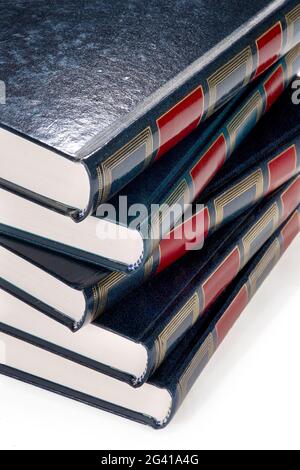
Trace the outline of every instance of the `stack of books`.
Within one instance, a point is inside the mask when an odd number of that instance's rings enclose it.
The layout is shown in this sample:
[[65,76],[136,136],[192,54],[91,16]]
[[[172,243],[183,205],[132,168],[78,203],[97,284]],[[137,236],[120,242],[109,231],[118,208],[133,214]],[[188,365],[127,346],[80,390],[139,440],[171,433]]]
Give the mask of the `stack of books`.
[[0,17],[1,77],[6,95],[1,105],[0,136],[0,373],[158,428],[168,424],[208,361],[276,263],[300,231],[300,121],[292,84],[300,68],[300,0],[243,0],[179,1],[139,0],[107,2],[100,0],[87,3],[79,14],[77,1],[30,2],[21,0],[7,5]]

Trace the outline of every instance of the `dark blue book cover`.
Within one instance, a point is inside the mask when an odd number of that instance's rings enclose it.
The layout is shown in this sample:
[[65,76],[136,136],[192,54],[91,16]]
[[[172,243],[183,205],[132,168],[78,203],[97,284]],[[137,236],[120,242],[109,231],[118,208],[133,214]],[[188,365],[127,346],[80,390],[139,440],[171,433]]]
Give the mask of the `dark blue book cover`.
[[79,11],[76,0],[41,2],[37,0],[19,0],[14,2],[2,1],[0,7],[0,43],[1,79],[6,89],[6,96],[2,97],[0,138],[1,148],[5,150],[0,169],[1,178],[13,186],[15,191],[40,203],[80,220],[117,192],[152,163],[161,159],[166,153],[251,81],[258,77],[300,41],[300,5],[298,0],[212,0],[148,1],[132,0],[108,2],[101,0],[91,2]]

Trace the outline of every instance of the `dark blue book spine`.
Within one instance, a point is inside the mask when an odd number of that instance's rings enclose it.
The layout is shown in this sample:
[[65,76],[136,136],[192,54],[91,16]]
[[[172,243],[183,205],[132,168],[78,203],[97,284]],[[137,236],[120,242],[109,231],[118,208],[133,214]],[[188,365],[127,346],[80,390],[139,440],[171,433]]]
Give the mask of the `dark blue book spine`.
[[[151,277],[163,271],[186,253],[187,247],[187,241],[191,239],[191,232],[197,220],[201,221],[202,233],[197,234],[197,240],[193,241],[194,246],[198,243],[200,247],[214,231],[235,218],[272,192],[276,190],[299,172],[300,168],[300,135],[290,136],[290,140],[281,147],[272,150],[263,162],[252,169],[230,184],[204,204],[203,208],[182,226],[172,230],[170,237],[160,241],[159,247],[148,260],[143,271],[139,271],[129,276],[123,273],[110,273],[100,281],[98,285],[93,287],[93,296],[96,302],[91,316],[89,311],[89,317],[85,322],[89,322],[102,315],[104,311],[110,308],[119,300]],[[176,237],[180,230],[186,238]]]
[[[169,419],[170,421],[197,379],[246,307],[280,259],[300,232],[300,206],[263,247],[252,261],[246,267],[238,283],[234,283],[220,300],[217,312],[215,306],[208,314],[210,320],[204,331],[198,328],[191,331],[191,340],[194,345],[184,352],[184,358],[175,362],[177,369],[173,368],[173,375],[169,370],[170,380],[170,386],[172,393],[175,397]],[[160,375],[163,376],[164,370],[157,374],[160,381]]]
[[137,383],[146,381],[151,374],[161,365],[187,332],[200,320],[204,317],[207,311],[247,264],[274,233],[300,204],[300,175],[284,186],[264,203],[256,209],[250,219],[238,231],[233,241],[229,243],[222,257],[216,257],[203,272],[201,271],[194,277],[188,285],[161,314],[160,318],[147,333],[147,338],[143,339],[149,350],[149,363],[146,371]]
[[300,46],[298,45],[258,80],[252,90],[238,104],[232,115],[228,117],[207,145],[195,151],[195,157],[190,162],[183,174],[179,175],[175,185],[163,197],[160,188],[153,196],[152,204],[159,204],[161,208],[156,213],[151,215],[151,219],[146,221],[146,227],[150,227],[146,233],[145,227],[141,226],[141,232],[149,234],[145,249],[146,255],[150,256],[162,237],[166,235],[163,225],[170,215],[174,206],[183,208],[198,199],[202,192],[247,136],[254,128],[262,117],[266,113],[282,94],[300,68]]

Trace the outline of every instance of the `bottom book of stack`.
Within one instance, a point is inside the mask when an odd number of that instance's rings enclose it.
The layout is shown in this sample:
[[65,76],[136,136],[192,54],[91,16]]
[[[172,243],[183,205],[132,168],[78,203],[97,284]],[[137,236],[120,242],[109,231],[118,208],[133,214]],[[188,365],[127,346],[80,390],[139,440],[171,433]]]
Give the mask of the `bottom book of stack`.
[[62,348],[56,351],[55,344],[23,330],[24,321],[51,322],[51,320],[4,289],[0,289],[0,373],[80,401],[99,408],[160,429],[168,424],[185,398],[195,381],[231,328],[267,276],[300,231],[300,206],[292,210],[257,252],[245,265],[235,278],[203,315],[186,333],[148,380],[136,388],[126,382],[74,361],[65,355]]

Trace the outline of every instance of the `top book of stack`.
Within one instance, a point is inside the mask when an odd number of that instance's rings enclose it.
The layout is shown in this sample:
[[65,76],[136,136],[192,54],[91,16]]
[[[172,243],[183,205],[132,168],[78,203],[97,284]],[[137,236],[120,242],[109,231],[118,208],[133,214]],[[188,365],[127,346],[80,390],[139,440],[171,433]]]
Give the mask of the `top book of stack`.
[[[0,39],[3,45],[1,52],[1,100],[0,141],[2,152],[0,164],[0,186],[33,201],[80,221],[119,191],[149,165],[158,160],[246,85],[260,75],[300,41],[300,2],[295,0],[257,0],[251,3],[246,0],[176,1],[139,0],[107,2],[96,0],[85,6],[78,21],[78,4],[75,0],[42,2],[20,0],[16,3],[7,2],[0,19]],[[8,33],[6,24],[13,25]]]

